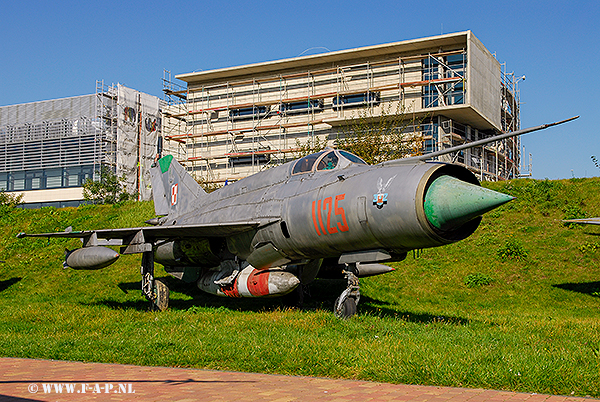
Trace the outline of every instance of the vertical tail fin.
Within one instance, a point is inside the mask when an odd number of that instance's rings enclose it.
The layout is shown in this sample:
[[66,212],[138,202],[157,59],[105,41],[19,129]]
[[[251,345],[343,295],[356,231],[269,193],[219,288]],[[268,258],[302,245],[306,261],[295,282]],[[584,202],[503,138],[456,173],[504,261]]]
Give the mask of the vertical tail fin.
[[197,203],[206,193],[201,187],[187,172],[183,166],[174,159],[172,155],[166,155],[157,161],[150,170],[152,181],[153,196],[156,215],[160,216],[169,215],[178,216],[190,211],[197,205]]

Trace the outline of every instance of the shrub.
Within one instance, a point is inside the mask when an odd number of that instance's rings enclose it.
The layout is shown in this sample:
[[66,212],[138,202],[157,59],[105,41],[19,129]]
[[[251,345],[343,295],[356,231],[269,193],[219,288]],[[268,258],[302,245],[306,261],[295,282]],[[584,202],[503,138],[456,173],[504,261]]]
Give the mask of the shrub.
[[527,250],[523,247],[518,239],[511,237],[502,245],[498,249],[497,254],[500,259],[504,261],[508,259],[523,260],[527,258],[528,254]]
[[[586,212],[582,210],[579,205],[573,205],[571,204],[566,206],[563,210],[564,214],[563,216],[563,220],[580,219],[586,218],[587,216]],[[563,225],[571,228],[578,225],[573,223],[569,223],[565,222]]]
[[586,243],[578,247],[579,251],[580,251],[583,253],[590,252],[594,252],[600,249],[600,243]]
[[467,287],[471,288],[490,285],[494,280],[493,278],[487,275],[480,273],[473,273],[475,274],[470,274],[465,277],[464,283]]

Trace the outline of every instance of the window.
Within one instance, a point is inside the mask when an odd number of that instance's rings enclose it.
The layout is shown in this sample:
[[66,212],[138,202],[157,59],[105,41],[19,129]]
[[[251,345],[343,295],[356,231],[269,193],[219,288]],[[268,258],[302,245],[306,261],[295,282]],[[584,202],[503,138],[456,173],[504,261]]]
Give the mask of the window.
[[25,190],[25,172],[16,172],[12,174],[13,184],[13,186],[12,191],[16,191]]
[[352,107],[359,107],[367,105],[374,106],[379,105],[380,101],[380,94],[377,92],[368,92],[366,93],[357,94],[349,95],[339,95],[333,98],[333,105],[336,110],[341,107],[347,108]]
[[337,166],[338,160],[339,160],[334,151],[330,151],[332,152],[327,153],[320,161],[317,167],[317,170],[329,170],[333,169]]
[[430,56],[422,60],[423,78],[424,81],[434,81],[442,78],[455,80],[447,82],[430,82],[423,86],[422,93],[422,100],[424,108],[434,107],[447,105],[464,104],[464,93],[465,89],[464,82],[466,63],[466,54],[461,53],[438,58]]
[[28,209],[37,209],[45,207],[63,208],[68,207],[76,207],[83,204],[88,204],[88,201],[57,201],[53,202],[41,202],[22,204],[17,208]]
[[446,78],[461,78],[460,80],[446,84],[445,93],[445,100],[447,105],[460,104],[464,104],[464,80],[465,72],[466,54],[456,54],[454,55],[450,55],[446,57],[446,62],[447,68],[445,72]]
[[461,77],[463,75],[466,61],[466,54],[453,54],[455,55],[450,55],[446,57],[446,64],[448,68],[455,71],[460,73]]
[[27,171],[25,174],[26,181],[25,182],[25,189],[28,190],[35,190],[40,189],[42,188],[43,172],[42,170],[39,170],[35,171]]
[[8,174],[6,173],[0,173],[0,191],[7,191],[8,189]]
[[367,163],[363,160],[357,156],[351,153],[346,151],[340,150],[339,153],[344,157],[350,161],[350,162],[358,164],[366,165]]
[[92,177],[93,169],[93,165],[87,165],[64,168],[43,169],[20,171],[9,173],[0,173],[0,191],[21,191],[38,190],[50,188],[75,187],[82,186],[86,179]]
[[81,171],[79,175],[79,185],[82,186],[87,180],[88,179],[93,179],[94,170],[93,165],[89,165],[87,166],[83,166],[81,167]]
[[290,115],[297,114],[313,112],[318,112],[323,110],[323,100],[308,99],[305,101],[294,102],[288,103],[284,103],[280,104],[279,111],[282,114]]
[[70,167],[66,169],[65,185],[68,187],[75,187],[80,185],[80,179],[79,175],[81,171],[81,167],[77,166],[79,167]]
[[46,188],[57,188],[62,187],[62,168],[57,168],[55,169],[47,169],[46,172]]
[[313,166],[316,161],[323,153],[323,151],[318,153],[306,156],[300,159],[296,162],[292,171],[292,174],[297,174],[304,173],[312,171]]
[[255,164],[267,164],[270,160],[270,156],[266,154],[246,154],[248,155],[233,156],[229,156],[229,160],[233,167],[248,166]]
[[259,118],[266,116],[270,109],[266,106],[254,106],[252,107],[236,109],[231,109],[229,112],[229,116],[234,120],[241,120]]
[[41,178],[39,177],[35,177],[31,179],[31,189],[33,190],[42,188],[41,187]]
[[431,123],[422,124],[421,127],[423,139],[423,153],[425,154],[437,151],[438,127],[438,123],[437,122]]
[[[423,81],[430,81],[439,79],[440,64],[438,60],[430,56],[424,59],[422,63],[423,71]],[[436,85],[432,83],[429,83],[423,86],[423,108],[436,107],[439,105],[438,100],[438,95]]]

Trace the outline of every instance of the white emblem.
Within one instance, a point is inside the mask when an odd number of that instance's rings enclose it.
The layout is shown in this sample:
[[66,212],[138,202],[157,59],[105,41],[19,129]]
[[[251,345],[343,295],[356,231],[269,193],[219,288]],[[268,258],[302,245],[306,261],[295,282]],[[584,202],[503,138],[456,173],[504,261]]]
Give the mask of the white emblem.
[[395,175],[387,181],[385,185],[383,185],[383,181],[381,177],[378,178],[378,192],[373,195],[373,205],[380,209],[384,206],[387,202],[388,193],[385,193],[385,191],[389,186],[397,175]]

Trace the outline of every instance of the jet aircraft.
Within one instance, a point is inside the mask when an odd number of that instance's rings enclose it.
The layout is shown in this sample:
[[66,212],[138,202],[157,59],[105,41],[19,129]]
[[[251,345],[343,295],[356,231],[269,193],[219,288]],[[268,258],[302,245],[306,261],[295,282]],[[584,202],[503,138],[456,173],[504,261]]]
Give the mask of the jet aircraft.
[[121,254],[141,254],[142,293],[156,310],[167,309],[169,293],[167,286],[154,277],[154,262],[160,263],[170,275],[186,282],[195,282],[201,290],[224,297],[261,297],[285,295],[319,277],[345,276],[348,285],[334,303],[335,316],[346,318],[355,314],[360,295],[358,278],[392,271],[384,262],[402,261],[410,250],[441,246],[467,238],[476,230],[484,213],[510,201],[513,197],[481,187],[475,176],[464,167],[454,164],[426,161],[431,158],[557,125],[574,118],[496,136],[428,154],[368,165],[355,155],[343,150],[330,148],[255,174],[207,194],[170,154],[160,158],[151,169],[153,194],[156,217],[145,222],[153,226],[75,231],[68,227],[64,232],[33,234],[20,233],[17,237],[47,237],[80,238],[84,246],[66,253],[64,266],[76,269],[100,269],[114,263],[120,254],[106,246],[120,246]]

